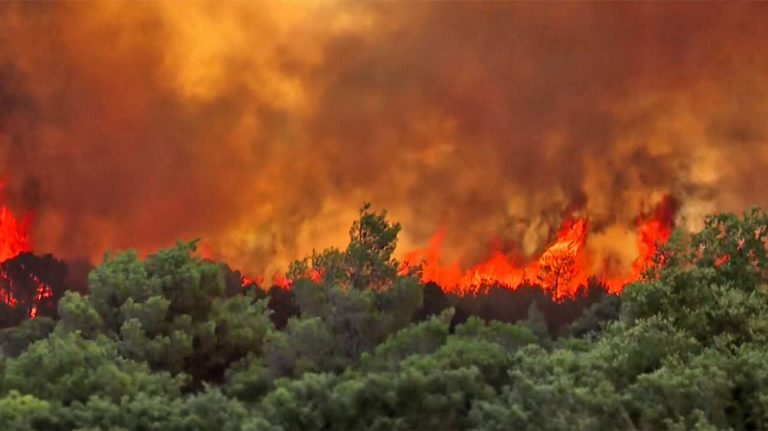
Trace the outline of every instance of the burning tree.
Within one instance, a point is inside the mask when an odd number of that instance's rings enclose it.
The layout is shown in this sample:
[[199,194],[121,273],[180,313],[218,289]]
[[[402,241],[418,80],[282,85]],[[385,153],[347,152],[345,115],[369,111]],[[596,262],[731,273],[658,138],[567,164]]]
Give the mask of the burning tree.
[[34,318],[40,315],[56,315],[56,301],[65,289],[64,282],[67,272],[66,265],[51,255],[37,256],[31,253],[31,243],[29,237],[29,227],[31,218],[29,214],[17,218],[11,210],[1,204],[4,181],[0,182],[0,327],[12,326],[28,318]]
[[543,255],[539,262],[539,269],[537,279],[543,287],[557,296],[563,286],[571,286],[578,273],[576,257],[573,254],[566,251],[557,251]]
[[25,252],[0,264],[0,306],[3,310],[0,320],[0,327],[12,326],[28,318],[34,318],[38,316],[55,316],[57,301],[66,289],[65,280],[67,273],[67,268],[66,264],[50,255],[38,256],[31,253]]

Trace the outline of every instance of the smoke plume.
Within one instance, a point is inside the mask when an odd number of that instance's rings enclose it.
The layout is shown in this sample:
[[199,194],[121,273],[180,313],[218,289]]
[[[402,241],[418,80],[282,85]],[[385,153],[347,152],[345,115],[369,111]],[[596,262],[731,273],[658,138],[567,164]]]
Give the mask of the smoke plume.
[[590,215],[590,247],[631,263],[623,243],[634,244],[633,221],[670,194],[680,204],[679,223],[694,223],[713,210],[737,210],[766,203],[768,148],[768,4],[676,3],[584,3],[424,2],[274,2],[98,2],[0,4],[0,175],[8,180],[6,193],[13,208],[33,211],[35,248],[61,256],[99,259],[104,250],[132,247],[145,251],[201,235],[220,258],[252,271],[272,271],[315,248],[341,243],[360,203],[371,200],[405,225],[401,249],[424,245],[441,226],[446,230],[445,245],[458,259],[475,260],[493,239],[528,254],[543,250],[567,207]]

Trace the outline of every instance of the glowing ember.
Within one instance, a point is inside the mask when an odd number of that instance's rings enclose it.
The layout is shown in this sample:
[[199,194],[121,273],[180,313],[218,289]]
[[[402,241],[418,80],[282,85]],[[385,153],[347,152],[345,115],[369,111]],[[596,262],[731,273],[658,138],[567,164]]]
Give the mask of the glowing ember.
[[273,284],[278,287],[282,289],[290,289],[294,281],[290,279],[283,275],[276,275],[273,279]]
[[[285,290],[290,289],[295,281],[285,275],[277,274],[272,279],[272,285]],[[241,276],[241,286],[246,289],[254,285],[264,287],[269,287],[264,285],[265,276],[261,275],[260,276],[253,278],[246,276]],[[316,283],[320,283],[322,275],[321,272],[315,269],[310,269],[307,275],[309,279]]]
[[[0,300],[8,306],[14,309],[17,305],[17,301],[11,292],[11,288],[7,289],[0,289]],[[0,271],[0,285],[6,285],[10,286],[10,281],[5,271]]]
[[309,278],[314,282],[316,283],[320,283],[322,278],[322,274],[320,271],[315,269],[311,269],[309,274]]
[[34,301],[30,308],[29,312],[29,316],[32,320],[37,316],[39,304],[40,304],[45,300],[53,296],[53,292],[51,288],[40,280],[36,275],[31,275],[37,286]]
[[257,285],[259,284],[258,280],[255,280],[250,278],[246,276],[241,276],[241,285],[243,288],[247,288],[253,285]]

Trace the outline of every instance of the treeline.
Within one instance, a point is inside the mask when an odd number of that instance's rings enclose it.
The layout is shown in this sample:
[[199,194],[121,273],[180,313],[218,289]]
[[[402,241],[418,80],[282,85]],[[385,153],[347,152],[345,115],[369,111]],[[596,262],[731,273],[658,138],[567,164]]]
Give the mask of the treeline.
[[352,226],[347,249],[328,249],[291,265],[291,290],[242,288],[238,274],[217,263],[196,258],[194,241],[161,251],[142,260],[131,250],[108,258],[88,275],[88,293],[57,289],[55,306],[32,320],[17,317],[0,335],[0,430],[217,430],[400,429],[404,430],[677,429],[768,429],[768,215],[756,210],[739,217],[727,214],[709,217],[703,230],[690,236],[679,231],[660,252],[644,281],[628,286],[620,297],[609,296],[596,284],[586,287],[578,298],[556,304],[540,288],[492,289],[484,296],[463,298],[444,294],[436,285],[421,286],[415,274],[401,274],[393,254],[400,226],[366,206]]

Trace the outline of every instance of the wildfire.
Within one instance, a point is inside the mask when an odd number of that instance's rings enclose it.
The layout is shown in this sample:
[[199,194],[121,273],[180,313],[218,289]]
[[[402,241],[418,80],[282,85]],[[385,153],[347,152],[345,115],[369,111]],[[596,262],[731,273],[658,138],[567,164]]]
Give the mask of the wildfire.
[[490,257],[466,270],[462,270],[458,262],[443,264],[440,251],[445,232],[441,230],[433,237],[426,249],[411,252],[404,258],[404,269],[422,264],[422,282],[435,282],[446,291],[463,295],[480,293],[492,286],[499,286],[514,290],[523,285],[539,284],[557,300],[576,296],[580,288],[586,285],[590,277],[595,277],[604,283],[609,293],[619,294],[625,285],[639,279],[646,268],[650,265],[659,245],[667,241],[671,233],[674,208],[670,200],[664,200],[649,217],[638,217],[636,232],[637,257],[628,271],[620,276],[609,276],[605,274],[593,274],[589,269],[595,258],[587,253],[588,221],[586,217],[567,218],[562,224],[553,242],[535,259],[523,263],[497,249],[493,251]]
[[38,307],[40,303],[49,298],[53,297],[53,292],[51,288],[43,282],[35,275],[31,275],[32,278],[37,286],[35,294],[34,301],[30,308],[29,313],[29,317],[32,319],[36,318],[38,311]]
[[3,192],[5,185],[5,181],[0,180],[0,263],[14,257],[23,252],[32,250],[28,234],[29,230],[30,220],[30,215],[25,215],[21,219],[17,219],[14,215],[3,203]]
[[[535,259],[523,260],[513,253],[506,253],[497,246],[487,259],[464,270],[458,261],[446,263],[441,259],[441,250],[446,231],[441,228],[431,239],[427,247],[409,252],[405,255],[401,269],[401,274],[411,273],[414,268],[420,267],[421,280],[425,283],[432,282],[440,286],[444,291],[460,295],[472,295],[481,294],[491,287],[497,286],[513,290],[526,285],[539,285],[556,300],[575,298],[588,283],[591,278],[601,282],[610,294],[619,294],[627,284],[639,280],[652,263],[659,246],[667,242],[671,234],[676,208],[672,199],[663,199],[652,212],[638,217],[635,223],[635,236],[636,257],[629,268],[609,271],[610,262],[599,262],[597,257],[590,254],[587,244],[589,233],[589,221],[587,217],[567,217],[558,230],[553,241]],[[294,280],[284,274],[276,274],[272,279],[272,285],[285,290],[292,288]],[[243,288],[255,284],[262,287],[265,280],[263,275],[256,278],[241,277]],[[322,281],[322,273],[317,269],[309,269],[308,278],[317,283]]]
[[[295,281],[286,276],[281,274],[278,274],[273,277],[273,285],[285,290],[291,289],[293,283]],[[320,283],[322,278],[321,272],[315,269],[310,269],[307,275],[309,279],[316,283]],[[259,279],[263,282],[263,276]]]
[[[14,282],[2,266],[5,262],[16,257],[21,253],[31,251],[31,242],[29,238],[29,230],[31,219],[30,214],[26,214],[18,220],[13,212],[3,204],[3,192],[6,182],[0,179],[0,286],[4,287],[0,292],[0,301],[13,308],[20,304],[14,294]],[[52,297],[53,293],[50,287],[44,283],[34,274],[29,274],[37,287],[32,304],[29,309],[29,317],[34,319],[38,313],[38,306],[43,300]]]

